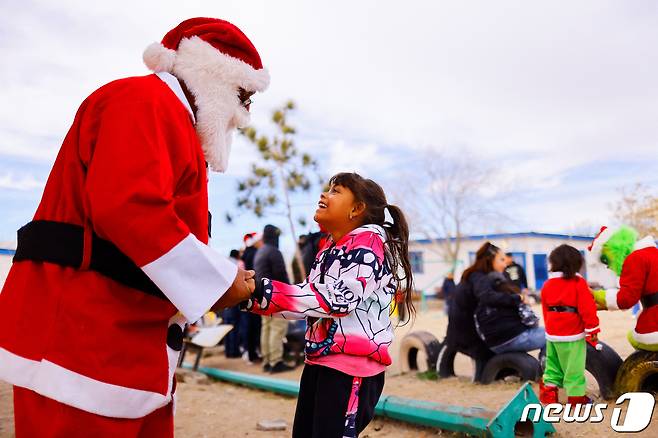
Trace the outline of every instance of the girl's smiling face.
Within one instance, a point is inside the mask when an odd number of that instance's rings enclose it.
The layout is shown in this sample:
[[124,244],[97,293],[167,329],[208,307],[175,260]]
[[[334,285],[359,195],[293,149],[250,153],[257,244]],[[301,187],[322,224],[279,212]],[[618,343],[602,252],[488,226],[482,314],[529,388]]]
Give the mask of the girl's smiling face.
[[332,185],[327,192],[321,194],[317,209],[314,216],[314,220],[332,235],[343,234],[350,231],[358,226],[358,216],[366,209],[362,202],[357,202],[352,191],[348,188],[341,185]]

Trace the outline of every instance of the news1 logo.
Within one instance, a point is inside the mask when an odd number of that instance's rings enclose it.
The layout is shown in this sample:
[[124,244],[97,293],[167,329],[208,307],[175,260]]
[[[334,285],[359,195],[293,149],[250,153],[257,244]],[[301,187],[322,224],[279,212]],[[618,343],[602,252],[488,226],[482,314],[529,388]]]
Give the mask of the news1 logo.
[[[617,432],[639,432],[645,429],[650,423],[656,401],[652,394],[641,392],[624,393],[616,400],[610,422],[611,428]],[[534,403],[525,405],[520,421],[527,421],[538,422],[540,418],[549,423],[556,423],[562,421],[569,423],[573,422],[580,423],[588,422],[599,423],[605,419],[605,412],[608,408],[608,404],[592,404],[564,405],[556,403],[546,405],[542,410],[542,404]],[[618,407],[628,399],[628,405],[624,421],[621,425],[622,407]]]

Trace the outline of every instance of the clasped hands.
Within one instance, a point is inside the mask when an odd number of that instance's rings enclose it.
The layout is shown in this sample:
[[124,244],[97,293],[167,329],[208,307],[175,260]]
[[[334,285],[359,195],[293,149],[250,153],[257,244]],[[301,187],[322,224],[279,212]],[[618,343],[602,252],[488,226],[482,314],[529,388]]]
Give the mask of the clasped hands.
[[237,274],[232,284],[224,294],[213,306],[211,310],[215,311],[234,306],[251,298],[252,295],[255,289],[255,271],[238,268]]

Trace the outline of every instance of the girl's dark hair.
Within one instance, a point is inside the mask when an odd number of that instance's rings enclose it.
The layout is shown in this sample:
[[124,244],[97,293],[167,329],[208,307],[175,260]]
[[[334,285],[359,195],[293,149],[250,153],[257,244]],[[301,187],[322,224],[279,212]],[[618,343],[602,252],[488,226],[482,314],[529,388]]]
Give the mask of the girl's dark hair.
[[550,270],[553,272],[562,272],[564,279],[573,279],[583,266],[583,257],[579,250],[569,245],[563,244],[554,249],[549,256]]
[[[413,302],[413,275],[408,253],[409,227],[403,212],[396,206],[388,204],[383,189],[373,180],[364,178],[355,173],[340,173],[333,176],[329,182],[329,186],[338,185],[348,188],[353,194],[357,202],[363,202],[365,206],[362,222],[364,224],[374,224],[382,226],[386,232],[385,255],[396,284],[396,292],[404,297],[401,303],[408,316],[415,317],[416,312]],[[387,208],[393,220],[393,223],[387,222],[384,215]],[[404,276],[400,277],[400,270],[404,272]],[[394,299],[394,306],[398,305],[398,301]]]
[[488,273],[493,271],[493,261],[496,255],[500,250],[498,247],[487,241],[478,249],[474,263],[462,273],[461,281],[468,281],[468,279],[473,272],[479,272]]

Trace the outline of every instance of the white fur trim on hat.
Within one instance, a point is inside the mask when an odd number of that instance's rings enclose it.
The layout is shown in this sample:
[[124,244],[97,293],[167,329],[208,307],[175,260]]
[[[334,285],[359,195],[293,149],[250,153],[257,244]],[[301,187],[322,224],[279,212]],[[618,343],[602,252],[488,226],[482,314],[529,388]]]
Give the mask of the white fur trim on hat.
[[212,72],[216,79],[225,81],[234,86],[243,88],[248,91],[255,91],[262,92],[268,87],[270,79],[267,69],[255,69],[250,65],[238,59],[223,53],[197,36],[182,39],[177,50],[168,49],[159,43],[154,43],[148,46],[144,52],[143,59],[147,67],[154,72],[160,72],[164,71],[172,73],[176,70],[176,64],[181,56],[185,56],[187,65],[193,64],[208,72]]

